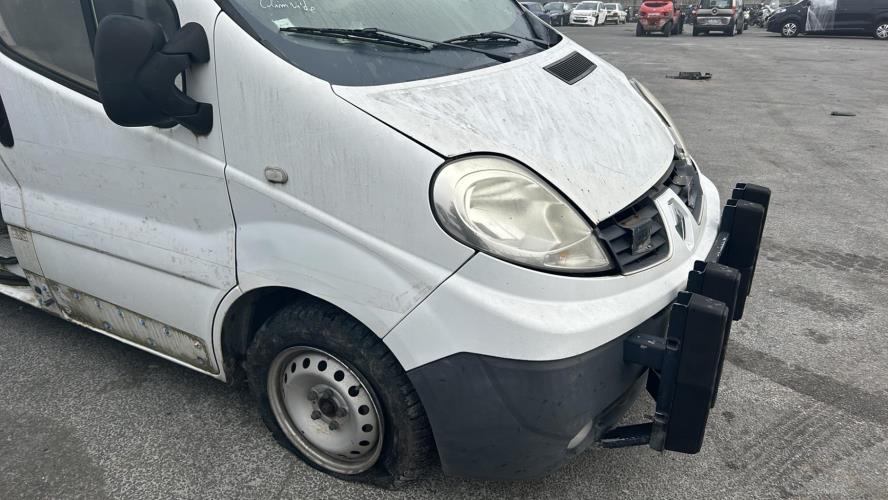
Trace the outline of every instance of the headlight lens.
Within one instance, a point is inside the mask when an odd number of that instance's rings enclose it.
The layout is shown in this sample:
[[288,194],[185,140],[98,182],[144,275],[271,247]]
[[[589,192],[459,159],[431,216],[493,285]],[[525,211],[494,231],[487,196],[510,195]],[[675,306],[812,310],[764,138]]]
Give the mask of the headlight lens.
[[674,143],[681,149],[682,153],[689,154],[683,138],[674,125],[673,121],[663,105],[645,86],[635,79],[629,80],[637,90],[648,102],[656,111],[667,126],[673,138]]
[[603,271],[611,268],[610,261],[600,245],[590,225],[547,183],[524,167],[508,159],[492,156],[478,156],[455,161],[444,166],[435,178],[432,189],[432,203],[435,214],[442,227],[456,239],[478,250],[513,263],[545,271],[580,274]]

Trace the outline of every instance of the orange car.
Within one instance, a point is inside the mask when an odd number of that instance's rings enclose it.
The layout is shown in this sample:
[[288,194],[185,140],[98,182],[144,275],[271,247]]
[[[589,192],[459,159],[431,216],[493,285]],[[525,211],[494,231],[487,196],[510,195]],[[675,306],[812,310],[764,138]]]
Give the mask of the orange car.
[[676,8],[673,2],[668,0],[654,0],[643,2],[639,9],[638,22],[636,28],[636,36],[645,36],[654,32],[662,32],[664,36],[668,37],[673,34],[681,34],[683,30],[683,18],[680,9]]

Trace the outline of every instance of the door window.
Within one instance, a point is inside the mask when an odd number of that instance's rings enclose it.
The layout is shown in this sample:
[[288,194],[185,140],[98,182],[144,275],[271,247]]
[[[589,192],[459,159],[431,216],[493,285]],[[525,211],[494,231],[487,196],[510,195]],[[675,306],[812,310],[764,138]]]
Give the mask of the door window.
[[106,16],[113,14],[132,15],[156,21],[161,25],[168,36],[178,29],[179,23],[177,12],[170,0],[0,0],[0,48],[43,74],[94,97],[96,89],[92,44],[98,23]]
[[0,40],[5,48],[23,58],[67,79],[89,87],[95,87],[95,83],[92,54],[82,6],[80,0],[0,0]]

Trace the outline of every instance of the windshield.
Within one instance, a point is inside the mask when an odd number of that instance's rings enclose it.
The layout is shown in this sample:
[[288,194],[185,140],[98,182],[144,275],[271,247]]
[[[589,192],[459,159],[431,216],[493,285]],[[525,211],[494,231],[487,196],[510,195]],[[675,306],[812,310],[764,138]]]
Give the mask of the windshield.
[[612,3],[608,3],[610,4],[604,4],[605,8],[609,10],[618,10],[618,4]]
[[524,3],[522,4],[532,12],[537,13],[542,13],[543,11],[541,4],[537,3]]
[[597,10],[598,8],[598,2],[582,2],[577,5],[576,10]]
[[544,7],[547,10],[559,10],[563,9],[564,3],[560,2],[552,2],[545,4]]
[[[527,38],[542,39],[550,44],[556,43],[561,37],[535,17],[527,14],[512,0],[229,0],[230,7],[237,11],[233,18],[264,43],[273,46],[276,51],[295,66],[334,84],[349,85],[375,85],[428,78],[471,70],[497,63],[484,55],[439,45],[433,51],[420,51],[359,41],[280,32],[281,28],[296,27],[359,29],[373,28],[440,41],[486,32],[497,31]],[[522,40],[519,44],[478,45],[474,47],[515,59],[544,50],[532,42]]]

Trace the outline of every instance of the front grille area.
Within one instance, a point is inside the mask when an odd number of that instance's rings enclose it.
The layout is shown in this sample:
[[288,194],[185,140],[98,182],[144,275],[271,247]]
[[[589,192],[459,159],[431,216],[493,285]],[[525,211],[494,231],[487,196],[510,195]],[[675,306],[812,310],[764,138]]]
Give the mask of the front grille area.
[[660,182],[649,190],[645,196],[617,214],[601,222],[598,226],[598,235],[608,248],[620,272],[624,274],[635,272],[663,261],[668,257],[670,248],[668,237],[662,218],[653,200],[670,188],[688,208],[698,222],[702,211],[703,197],[699,173],[694,165],[676,155],[667,173]]
[[669,253],[669,242],[662,219],[651,197],[646,197],[598,225],[600,239],[607,245],[615,259],[621,273],[629,273],[637,271],[657,263],[665,259]]

